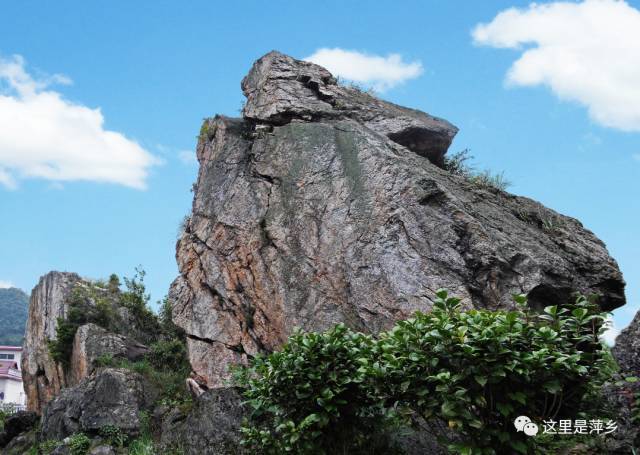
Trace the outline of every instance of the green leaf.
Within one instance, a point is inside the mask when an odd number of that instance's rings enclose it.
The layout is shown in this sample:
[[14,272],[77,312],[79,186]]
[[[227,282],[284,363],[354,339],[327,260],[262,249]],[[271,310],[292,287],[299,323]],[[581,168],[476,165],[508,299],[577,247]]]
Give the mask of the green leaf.
[[509,417],[512,412],[513,412],[513,407],[509,404],[500,402],[496,404],[496,407],[500,413],[501,414],[506,417]]
[[488,378],[485,376],[479,375],[475,375],[474,378],[477,383],[484,387],[486,385]]

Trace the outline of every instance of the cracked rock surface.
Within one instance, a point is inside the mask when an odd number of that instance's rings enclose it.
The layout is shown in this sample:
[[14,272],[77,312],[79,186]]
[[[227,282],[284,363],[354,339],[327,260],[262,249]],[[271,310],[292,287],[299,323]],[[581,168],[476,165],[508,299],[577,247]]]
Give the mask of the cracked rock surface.
[[423,113],[384,102],[352,88],[341,87],[326,69],[273,51],[257,61],[241,85],[247,99],[242,120],[218,116],[204,122],[196,152],[200,166],[191,215],[178,242],[176,255],[180,274],[171,287],[174,321],[187,332],[190,361],[194,370],[208,379],[210,387],[222,386],[229,375],[229,366],[257,353],[278,348],[295,327],[321,331],[341,322],[365,332],[379,332],[419,310],[429,311],[437,289],[445,288],[462,299],[466,307],[493,308],[510,307],[512,293],[528,293],[534,307],[563,302],[575,291],[601,293],[600,305],[609,310],[625,304],[623,277],[603,243],[575,219],[563,216],[532,200],[471,183],[440,168],[445,152],[457,130],[452,124]]

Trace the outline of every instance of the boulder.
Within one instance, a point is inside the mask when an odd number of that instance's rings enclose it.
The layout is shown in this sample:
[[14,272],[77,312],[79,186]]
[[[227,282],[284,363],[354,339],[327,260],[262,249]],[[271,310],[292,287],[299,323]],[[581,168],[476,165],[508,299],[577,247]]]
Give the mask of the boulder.
[[460,297],[466,308],[511,308],[513,294],[526,292],[535,308],[567,301],[574,291],[601,294],[600,305],[607,311],[625,304],[623,275],[603,243],[577,220],[560,214],[532,200],[478,184],[437,167],[449,143],[441,137],[453,137],[456,127],[428,115],[387,103],[353,89],[340,86],[326,69],[273,52],[256,62],[241,86],[247,97],[243,120],[219,116],[205,121],[196,151],[200,165],[191,214],[177,246],[176,255],[180,273],[170,290],[174,321],[187,332],[190,362],[195,372],[207,378],[209,387],[221,387],[229,377],[229,366],[256,354],[278,348],[296,326],[306,330],[324,330],[341,321],[356,329],[374,334],[419,311],[429,311],[438,287]]
[[75,433],[82,432],[89,434],[97,434],[101,428],[108,425],[117,427],[125,434],[134,437],[140,433],[140,412],[149,409],[153,401],[152,390],[141,375],[126,369],[105,368],[86,378],[77,385],[65,389],[45,407],[42,418],[41,431],[41,440],[61,440]]
[[242,403],[242,397],[235,388],[221,388],[207,391],[195,400],[193,410],[186,416],[177,411],[171,412],[166,416],[163,424],[161,445],[167,453],[173,448],[181,447],[183,455],[234,455],[242,453],[240,427],[246,410]]
[[20,455],[31,454],[30,450],[37,444],[37,433],[35,429],[20,434],[12,438],[10,442],[0,451],[4,455]]
[[36,413],[31,411],[19,411],[7,417],[4,423],[3,429],[0,433],[0,447],[5,447],[14,438],[22,433],[28,432],[30,430],[38,423],[38,417]]
[[62,366],[53,360],[50,355],[47,343],[49,339],[55,339],[58,318],[65,318],[68,310],[67,299],[73,289],[82,279],[77,274],[52,271],[42,277],[37,286],[33,289],[30,300],[28,317],[26,325],[22,361],[23,380],[28,409],[40,413],[44,405],[60,392],[62,388],[66,386],[66,379]]
[[67,373],[69,385],[75,385],[95,371],[96,365],[96,360],[106,356],[116,359],[126,359],[132,361],[140,360],[149,350],[146,346],[132,339],[122,335],[112,333],[93,323],[89,323],[79,327],[75,335],[69,373]]
[[338,84],[336,79],[324,68],[315,64],[297,60],[276,51],[272,51],[256,61],[249,73],[243,80],[241,86],[247,100],[242,113],[246,119],[277,124],[289,123],[293,119],[313,120],[318,121],[350,118],[404,146],[441,167],[444,165],[444,156],[458,129],[447,121],[414,109],[405,108],[379,99],[359,89]]

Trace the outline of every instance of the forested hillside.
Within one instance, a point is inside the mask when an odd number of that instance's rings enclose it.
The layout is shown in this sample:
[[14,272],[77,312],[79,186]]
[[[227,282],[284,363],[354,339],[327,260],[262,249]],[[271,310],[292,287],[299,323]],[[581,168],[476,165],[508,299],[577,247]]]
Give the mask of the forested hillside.
[[8,288],[6,289],[0,289],[0,345],[21,345],[23,339],[28,311],[29,296],[21,290],[16,288]]

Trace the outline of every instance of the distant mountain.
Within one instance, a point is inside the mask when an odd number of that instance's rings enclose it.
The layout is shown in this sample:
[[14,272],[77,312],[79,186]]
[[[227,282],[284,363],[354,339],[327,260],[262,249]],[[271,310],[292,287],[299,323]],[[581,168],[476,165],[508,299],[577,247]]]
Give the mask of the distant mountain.
[[4,288],[0,290],[0,345],[22,345],[28,313],[29,296],[21,290],[16,288]]

